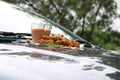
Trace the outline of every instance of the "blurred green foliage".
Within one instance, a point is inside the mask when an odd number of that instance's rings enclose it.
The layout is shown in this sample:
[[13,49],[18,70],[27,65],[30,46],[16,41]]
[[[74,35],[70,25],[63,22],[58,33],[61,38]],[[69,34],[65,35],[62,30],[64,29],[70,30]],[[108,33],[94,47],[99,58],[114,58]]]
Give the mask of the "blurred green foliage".
[[114,31],[113,30],[109,31],[101,31],[97,29],[93,32],[95,33],[91,35],[90,32],[91,31],[86,31],[84,35],[80,35],[80,34],[79,30],[76,34],[78,34],[78,35],[83,37],[85,39],[89,41],[93,44],[106,49],[113,50],[120,50],[120,32]]

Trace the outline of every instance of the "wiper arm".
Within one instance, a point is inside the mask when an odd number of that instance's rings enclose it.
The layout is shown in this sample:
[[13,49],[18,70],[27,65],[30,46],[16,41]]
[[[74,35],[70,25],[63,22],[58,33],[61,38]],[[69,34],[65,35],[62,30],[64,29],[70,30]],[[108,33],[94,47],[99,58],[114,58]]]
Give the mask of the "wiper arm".
[[77,39],[75,40],[81,44],[84,44],[84,47],[88,47],[91,48],[92,46],[92,44],[86,41],[81,40]]
[[101,48],[90,43],[90,42],[77,39],[75,40],[81,44],[84,44],[84,47],[92,48],[101,49]]

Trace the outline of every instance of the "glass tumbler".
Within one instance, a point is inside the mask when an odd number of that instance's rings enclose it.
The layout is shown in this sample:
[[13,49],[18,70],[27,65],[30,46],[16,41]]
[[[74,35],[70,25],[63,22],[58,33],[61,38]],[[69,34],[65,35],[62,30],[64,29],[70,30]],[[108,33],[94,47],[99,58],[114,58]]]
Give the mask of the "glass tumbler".
[[32,41],[34,43],[38,43],[41,38],[43,37],[44,33],[45,24],[37,23],[33,23],[31,26]]
[[50,24],[45,24],[44,29],[44,35],[49,36],[50,36],[51,31],[52,27],[52,25]]

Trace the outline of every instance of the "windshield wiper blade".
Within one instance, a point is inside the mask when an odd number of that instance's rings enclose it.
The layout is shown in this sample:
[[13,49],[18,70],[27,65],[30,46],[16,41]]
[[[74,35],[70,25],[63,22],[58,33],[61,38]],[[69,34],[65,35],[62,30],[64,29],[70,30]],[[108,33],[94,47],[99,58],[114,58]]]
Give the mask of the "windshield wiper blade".
[[15,36],[15,33],[11,32],[4,32],[0,31],[0,35],[5,36]]
[[21,38],[19,39],[23,38],[21,39],[26,39],[26,36],[31,36],[31,34],[27,33],[18,33],[8,32],[4,32],[0,31],[0,37],[6,38],[4,37],[9,38]]
[[20,33],[6,32],[0,31],[0,42],[3,42],[1,43],[6,42],[10,42],[15,41],[21,39],[25,39],[23,40],[27,39],[31,39],[31,34],[27,33]]

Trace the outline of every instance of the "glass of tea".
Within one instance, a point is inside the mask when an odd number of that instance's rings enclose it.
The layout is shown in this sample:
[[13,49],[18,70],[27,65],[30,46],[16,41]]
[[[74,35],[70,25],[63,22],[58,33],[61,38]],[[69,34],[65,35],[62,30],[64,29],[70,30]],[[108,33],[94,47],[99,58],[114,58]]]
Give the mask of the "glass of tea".
[[50,24],[45,24],[44,29],[44,35],[49,36],[50,36],[51,31],[52,27],[52,25]]
[[34,43],[38,43],[41,38],[43,37],[44,33],[45,24],[41,23],[33,23],[31,26],[32,39],[33,44]]

